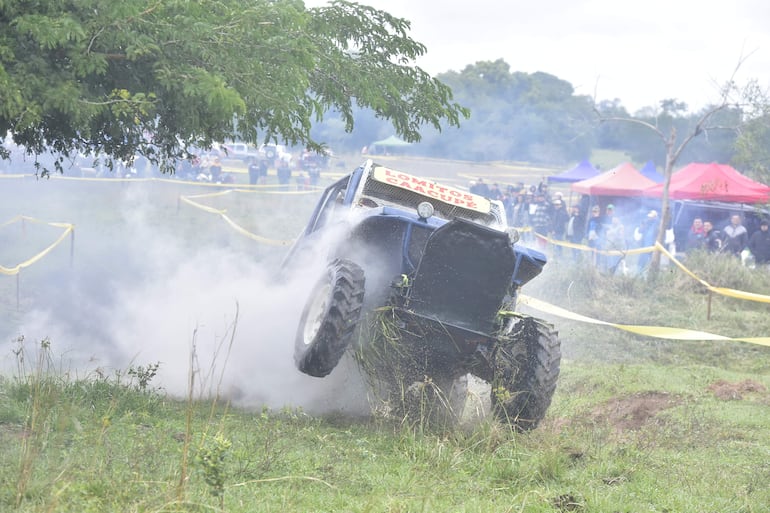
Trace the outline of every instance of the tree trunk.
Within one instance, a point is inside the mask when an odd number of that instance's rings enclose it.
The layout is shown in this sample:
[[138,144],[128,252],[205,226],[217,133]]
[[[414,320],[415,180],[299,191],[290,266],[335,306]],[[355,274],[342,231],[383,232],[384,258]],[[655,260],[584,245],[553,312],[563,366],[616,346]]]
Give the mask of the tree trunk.
[[[676,159],[674,148],[674,143],[676,139],[676,132],[674,128],[665,144],[666,152],[666,160],[664,172],[664,178],[661,202],[661,212],[659,228],[656,240],[659,245],[665,247],[665,237],[667,228],[670,226],[671,217],[669,196],[669,192],[671,177],[673,173],[673,169]],[[650,263],[650,274],[654,276],[658,274],[662,255],[659,249],[655,248]]]

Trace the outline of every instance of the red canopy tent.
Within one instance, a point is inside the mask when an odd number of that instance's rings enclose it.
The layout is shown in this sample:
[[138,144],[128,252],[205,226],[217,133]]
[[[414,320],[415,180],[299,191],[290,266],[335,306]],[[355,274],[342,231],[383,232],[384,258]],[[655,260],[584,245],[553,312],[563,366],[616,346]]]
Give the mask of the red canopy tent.
[[[671,178],[669,189],[669,198],[676,199],[707,200],[740,203],[765,203],[770,202],[770,186],[754,181],[739,172],[730,166],[714,163],[709,164],[697,163],[691,163],[674,173]],[[644,195],[651,197],[662,197],[663,184],[657,184],[644,190]]]
[[622,196],[627,197],[636,196],[640,196],[640,191],[645,190],[654,186],[655,182],[643,175],[629,163],[624,163],[595,177],[571,184],[572,191],[595,196]]

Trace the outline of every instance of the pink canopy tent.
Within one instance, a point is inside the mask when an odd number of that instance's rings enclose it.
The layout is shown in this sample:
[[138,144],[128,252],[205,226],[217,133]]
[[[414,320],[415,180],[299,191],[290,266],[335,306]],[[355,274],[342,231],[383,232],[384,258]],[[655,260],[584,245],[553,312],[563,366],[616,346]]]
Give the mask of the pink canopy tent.
[[595,196],[622,196],[627,197],[636,196],[640,196],[640,191],[653,187],[656,182],[644,176],[629,163],[624,163],[595,177],[571,184],[571,190],[580,193]]
[[[671,178],[669,190],[669,198],[674,199],[707,200],[740,203],[765,203],[770,202],[770,186],[754,181],[739,172],[730,166],[714,163],[707,164],[699,163],[691,163],[674,173]],[[644,190],[644,195],[651,197],[662,197],[663,184],[657,184]]]

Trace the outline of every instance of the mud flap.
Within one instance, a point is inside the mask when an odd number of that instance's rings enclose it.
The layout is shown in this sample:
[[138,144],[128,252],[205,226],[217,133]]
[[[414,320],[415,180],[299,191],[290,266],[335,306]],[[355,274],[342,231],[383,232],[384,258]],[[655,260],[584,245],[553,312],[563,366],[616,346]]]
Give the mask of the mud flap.
[[460,219],[456,219],[438,228],[427,241],[424,252],[415,272],[408,297],[408,308],[418,315],[446,322],[478,332],[491,333],[495,328],[495,319],[503,298],[509,290],[515,266],[515,256],[508,234]]

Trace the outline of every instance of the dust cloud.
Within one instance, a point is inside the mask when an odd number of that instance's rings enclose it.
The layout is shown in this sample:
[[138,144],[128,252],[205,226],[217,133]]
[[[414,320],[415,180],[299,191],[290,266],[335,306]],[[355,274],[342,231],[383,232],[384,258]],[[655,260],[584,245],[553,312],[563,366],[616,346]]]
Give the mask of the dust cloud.
[[[295,369],[293,357],[294,338],[300,313],[310,289],[318,278],[322,259],[316,258],[292,276],[279,276],[280,255],[261,259],[258,248],[230,243],[232,233],[209,239],[193,237],[174,226],[158,226],[159,207],[155,189],[169,186],[162,183],[99,184],[123,189],[108,228],[87,206],[69,203],[60,195],[55,209],[31,208],[38,217],[76,222],[76,238],[73,267],[68,268],[52,256],[37,263],[36,279],[24,278],[24,293],[35,297],[33,304],[22,304],[22,312],[0,328],[0,353],[4,374],[12,373],[17,363],[18,336],[24,336],[25,351],[34,351],[39,341],[49,338],[58,369],[79,376],[124,374],[130,366],[160,364],[158,375],[151,383],[174,396],[185,397],[189,389],[190,368],[194,369],[194,395],[200,396],[222,395],[245,407],[300,407],[311,413],[339,411],[357,415],[368,411],[363,380],[353,362],[345,359],[331,375],[323,379],[308,377]],[[233,231],[214,216],[186,210],[189,223],[221,223],[221,232]],[[46,203],[40,190],[62,188],[56,184],[39,184],[25,205]],[[265,224],[269,215],[286,216],[286,212],[258,212]],[[67,250],[57,249],[59,261]],[[63,194],[67,191],[54,190],[52,194]],[[305,218],[296,221],[302,227]],[[30,287],[40,287],[32,294]]]

